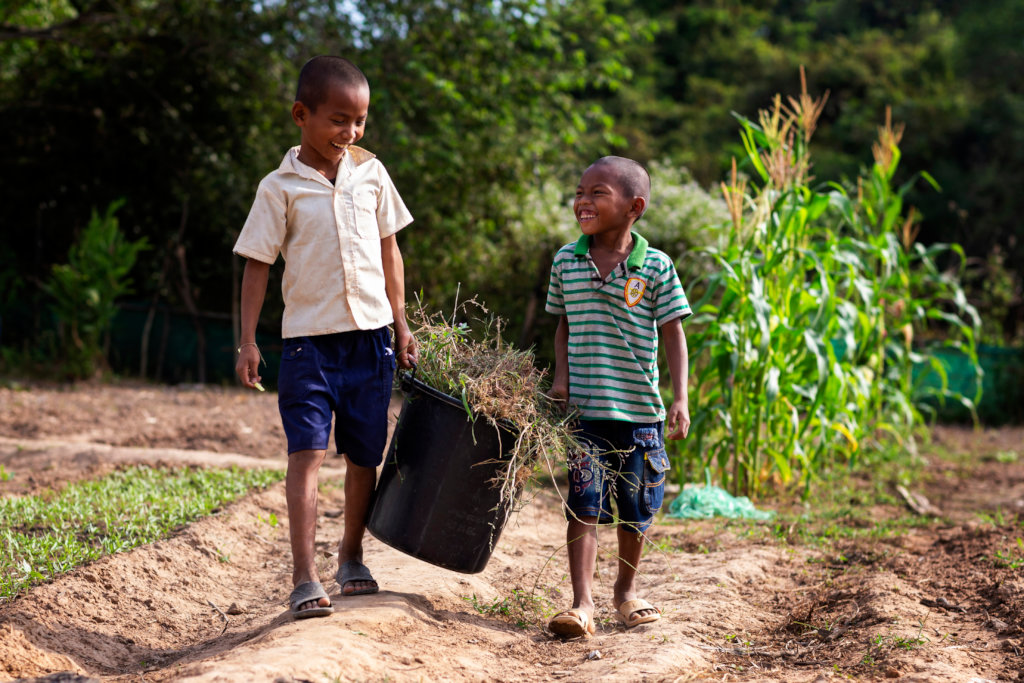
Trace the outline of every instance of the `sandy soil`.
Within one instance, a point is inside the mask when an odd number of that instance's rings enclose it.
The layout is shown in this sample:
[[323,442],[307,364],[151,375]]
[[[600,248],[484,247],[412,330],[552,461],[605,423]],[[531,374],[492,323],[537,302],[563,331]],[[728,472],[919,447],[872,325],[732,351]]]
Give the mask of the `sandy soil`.
[[[925,450],[931,481],[921,492],[943,512],[943,521],[894,537],[837,541],[823,550],[800,543],[798,530],[712,521],[659,523],[643,560],[642,594],[665,611],[662,621],[626,632],[614,619],[610,601],[615,565],[613,532],[604,532],[596,591],[598,633],[588,640],[561,642],[542,630],[545,616],[568,605],[570,594],[558,501],[552,490],[537,490],[505,530],[485,571],[470,576],[436,568],[368,538],[365,558],[383,587],[377,595],[343,598],[332,578],[324,581],[337,610],[330,618],[292,621],[286,611],[290,566],[283,486],[252,495],[168,539],[87,565],[0,605],[0,680],[99,681],[641,681],[736,680],[805,681],[896,679],[907,681],[1021,680],[1024,646],[1024,576],[996,555],[1018,558],[1019,513],[1024,505],[1024,463],[995,453],[1024,452],[1024,428],[979,432],[943,427]],[[282,467],[284,446],[274,396],[231,389],[85,385],[0,389],[0,463],[10,478],[0,483],[0,496],[25,495],[134,462]],[[342,461],[335,457],[323,469],[318,533],[322,576],[333,576],[343,516]],[[907,514],[895,505],[873,511],[881,518]]]

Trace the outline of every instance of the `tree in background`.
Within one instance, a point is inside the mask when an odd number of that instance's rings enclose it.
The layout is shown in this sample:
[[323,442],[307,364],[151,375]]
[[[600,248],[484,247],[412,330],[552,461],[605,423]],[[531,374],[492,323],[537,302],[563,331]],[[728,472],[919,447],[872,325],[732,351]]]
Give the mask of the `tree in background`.
[[[279,158],[288,111],[278,103],[288,96],[280,84],[292,80],[293,67],[283,48],[289,16],[285,7],[195,0],[168,2],[25,1],[6,3],[0,14],[0,49],[5,67],[0,75],[0,146],[7,151],[0,162],[0,200],[5,205],[3,247],[20,255],[19,277],[31,283],[40,283],[53,263],[59,261],[82,228],[81,217],[87,207],[127,197],[120,219],[128,235],[147,238],[156,249],[140,258],[136,277],[139,293],[181,308],[187,300],[209,310],[229,310],[230,260],[225,257],[260,176]],[[44,304],[35,288],[24,304],[6,315],[8,337],[18,324],[27,335]]]
[[[572,95],[593,82],[613,82],[626,74],[617,63],[617,48],[632,39],[630,30],[597,0],[568,4],[527,0],[493,4],[467,1],[362,3],[335,2],[221,3],[210,0],[69,2],[49,0],[17,2],[0,13],[0,46],[12,65],[0,74],[0,144],[13,152],[3,158],[0,198],[12,209],[3,220],[24,230],[4,232],[5,247],[26,257],[19,266],[21,279],[38,282],[73,239],[81,206],[119,196],[130,198],[121,220],[134,235],[147,236],[156,249],[141,261],[140,293],[182,309],[227,312],[234,300],[230,250],[259,181],[297,139],[288,112],[298,66],[315,53],[347,54],[371,79],[373,100],[366,144],[385,160],[419,222],[405,239],[410,285],[434,301],[444,301],[461,282],[509,304],[519,297],[494,275],[514,277],[520,252],[503,228],[521,212],[516,203],[555,169],[591,155],[585,141],[600,140],[611,124],[596,105],[581,106]],[[536,253],[519,264],[534,279]],[[267,318],[277,318],[279,299],[270,299]],[[20,310],[24,327],[31,315]]]
[[[887,107],[914,133],[901,146],[907,166],[931,169],[943,192],[915,189],[908,194],[923,218],[920,238],[924,243],[958,241],[979,265],[971,300],[997,311],[1001,323],[986,338],[1007,343],[1024,340],[1024,300],[1020,270],[1006,264],[1024,263],[1024,227],[1019,220],[1022,150],[1024,71],[1019,36],[1024,34],[1024,3],[1014,0],[980,3],[933,0],[897,4],[880,0],[771,0],[767,2],[630,0],[611,4],[614,10],[653,23],[655,40],[632,51],[626,63],[642,76],[616,92],[594,93],[616,120],[615,129],[642,160],[665,159],[689,169],[703,186],[713,186],[727,172],[731,157],[744,157],[733,134],[731,111],[750,118],[774,93],[795,91],[798,68],[805,64],[811,89],[831,91],[815,140],[815,176],[851,179],[861,174],[862,151],[871,144],[877,113]],[[995,298],[982,283],[1003,282]],[[998,248],[1003,265],[987,256]]]
[[358,60],[370,76],[374,91],[367,142],[385,161],[418,221],[404,239],[410,280],[434,304],[450,303],[456,288],[477,293],[520,328],[524,315],[514,304],[540,283],[546,287],[550,253],[561,244],[552,239],[522,244],[512,224],[534,223],[526,199],[566,172],[575,173],[580,163],[608,145],[611,121],[597,104],[583,105],[574,95],[597,82],[613,88],[630,74],[620,64],[623,49],[634,39],[634,31],[619,17],[608,13],[599,0],[571,3],[520,1],[489,3],[461,0],[434,4],[411,0],[368,4],[362,9],[366,24],[355,40],[364,47]]
[[975,291],[982,297],[987,323],[996,327],[987,337],[1007,343],[1024,344],[1024,247],[1024,225],[1019,188],[1024,187],[1024,48],[1020,38],[1024,33],[1024,4],[1016,0],[998,0],[986,3],[964,3],[956,18],[958,86],[973,105],[942,151],[934,150],[937,162],[945,156],[947,167],[959,160],[959,168],[949,169],[957,190],[950,189],[949,213],[955,218],[956,237],[975,258]]
[[[227,317],[236,299],[238,261],[228,255],[259,181],[297,139],[287,112],[298,67],[313,53],[345,53],[364,68],[374,88],[366,146],[382,156],[418,221],[403,237],[411,288],[440,306],[461,283],[507,320],[521,345],[545,341],[547,317],[535,315],[549,257],[564,235],[547,225],[583,166],[604,153],[622,153],[672,169],[687,169],[702,187],[715,187],[733,156],[742,157],[729,112],[750,116],[775,92],[793,92],[799,64],[807,64],[811,90],[832,92],[819,124],[812,176],[856,178],[879,113],[887,103],[914,134],[901,145],[906,166],[931,169],[944,192],[907,195],[923,214],[922,242],[958,241],[976,258],[999,246],[1003,265],[978,261],[1001,277],[1000,317],[1011,321],[1023,315],[1015,264],[1024,261],[1019,202],[1021,89],[1020,1],[887,3],[880,0],[769,0],[765,2],[632,0],[445,2],[218,2],[208,0],[9,0],[0,9],[0,198],[5,208],[0,248],[0,311],[4,346],[32,339],[44,328],[42,283],[82,229],[87,209],[127,197],[119,216],[129,238],[146,237],[155,249],[141,255],[134,274],[141,304],[190,311],[200,335],[202,314]],[[685,244],[694,226],[680,225],[672,244]],[[269,321],[279,313],[280,298],[272,296],[264,310]]]

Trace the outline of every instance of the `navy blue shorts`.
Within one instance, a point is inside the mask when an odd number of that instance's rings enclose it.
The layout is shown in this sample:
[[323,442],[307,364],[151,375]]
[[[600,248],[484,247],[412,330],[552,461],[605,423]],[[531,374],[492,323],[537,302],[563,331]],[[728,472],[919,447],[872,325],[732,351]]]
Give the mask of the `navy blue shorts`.
[[664,445],[663,423],[636,423],[608,420],[580,420],[575,435],[584,449],[569,456],[569,489],[566,505],[568,514],[578,517],[597,517],[600,525],[614,522],[611,504],[614,500],[620,524],[625,524],[642,533],[650,526],[664,499],[664,491],[669,462]]
[[284,339],[278,384],[278,400],[289,453],[305,450],[323,450],[327,449],[333,416],[335,424],[335,441],[339,453],[344,453],[357,465],[373,468],[382,462],[387,439],[388,415],[396,362],[389,329],[385,327],[376,330],[360,331]]

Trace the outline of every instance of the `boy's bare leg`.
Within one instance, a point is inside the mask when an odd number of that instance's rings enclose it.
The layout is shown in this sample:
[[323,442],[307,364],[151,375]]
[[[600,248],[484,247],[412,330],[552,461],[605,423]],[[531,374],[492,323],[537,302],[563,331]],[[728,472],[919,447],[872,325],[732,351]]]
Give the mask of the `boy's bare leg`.
[[567,544],[571,581],[573,589],[573,608],[585,611],[593,619],[594,605],[592,594],[592,587],[597,555],[597,517],[582,517],[578,519],[573,517],[569,519],[567,530]]
[[[644,536],[627,525],[619,525],[617,529],[618,545],[618,572],[613,591],[613,605],[617,609],[625,602],[637,598],[635,582],[643,548]],[[656,613],[657,610],[649,609],[639,610],[639,616],[645,616]]]
[[[318,472],[326,454],[326,450],[304,450],[289,454],[286,478],[286,495],[289,518],[289,531],[293,562],[293,585],[297,586],[303,583],[319,580],[315,559],[315,538],[317,519]],[[331,604],[328,599],[322,598],[318,601],[309,601],[298,606],[299,611],[317,606],[327,607]]]
[[[356,465],[346,456],[344,532],[339,547],[339,567],[345,562],[351,560],[362,562],[363,552],[362,544],[371,500],[376,482],[376,468]],[[354,581],[341,588],[347,594],[372,588],[375,583],[368,581]]]

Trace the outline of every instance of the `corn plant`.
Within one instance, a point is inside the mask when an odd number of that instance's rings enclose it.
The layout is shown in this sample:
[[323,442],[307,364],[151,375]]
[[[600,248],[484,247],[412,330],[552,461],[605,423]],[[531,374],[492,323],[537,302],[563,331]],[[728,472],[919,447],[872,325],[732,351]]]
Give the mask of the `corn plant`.
[[[914,428],[923,421],[921,373],[913,370],[927,359],[917,341],[919,333],[941,334],[944,344],[963,349],[978,367],[974,341],[979,319],[960,288],[958,271],[944,272],[939,264],[952,255],[962,265],[964,252],[956,245],[923,246],[915,241],[918,225],[914,210],[904,208],[904,196],[916,180],[934,181],[923,172],[895,189],[901,131],[887,118],[874,147],[874,164],[852,188],[834,182],[812,183],[809,143],[827,96],[811,98],[804,83],[801,95],[784,104],[780,95],[754,121],[738,116],[751,179],[741,177],[734,159],[730,181],[721,185],[732,223],[716,245],[696,250],[689,257],[699,261],[686,270],[703,274],[689,285],[696,315],[687,330],[694,366],[691,392],[692,436],[683,446],[679,471],[711,469],[730,491],[756,496],[769,479],[783,486],[799,481],[806,489],[821,472],[839,462],[854,467],[884,439],[912,440]],[[973,409],[972,398],[954,396]],[[949,394],[944,375],[939,394]]]

